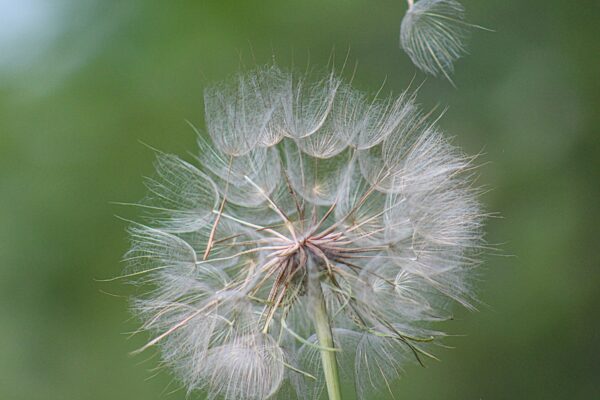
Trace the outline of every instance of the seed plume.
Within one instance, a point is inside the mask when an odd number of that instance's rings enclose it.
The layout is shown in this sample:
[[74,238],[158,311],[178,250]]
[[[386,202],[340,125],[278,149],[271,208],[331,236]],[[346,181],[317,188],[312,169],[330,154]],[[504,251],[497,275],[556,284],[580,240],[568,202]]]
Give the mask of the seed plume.
[[408,0],[409,7],[402,21],[400,32],[400,44],[412,61],[414,65],[424,72],[434,76],[442,76],[452,83],[451,75],[454,71],[454,63],[467,53],[467,44],[471,30],[475,28],[488,30],[479,26],[471,24],[465,21],[465,9],[457,0]]

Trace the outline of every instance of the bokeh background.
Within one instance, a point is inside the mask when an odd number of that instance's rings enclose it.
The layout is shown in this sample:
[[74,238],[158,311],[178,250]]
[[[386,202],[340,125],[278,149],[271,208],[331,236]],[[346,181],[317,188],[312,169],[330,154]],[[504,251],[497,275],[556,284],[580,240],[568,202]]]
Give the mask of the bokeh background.
[[[339,65],[347,57],[350,71],[356,63],[355,85],[375,92],[385,78],[389,89],[399,92],[413,80],[424,81],[398,46],[399,24],[407,5],[399,0],[206,0],[169,2],[89,0],[0,0],[0,400],[186,399],[167,371],[154,371],[159,362],[151,353],[133,357],[127,354],[141,345],[145,337],[127,338],[136,325],[128,313],[127,297],[132,288],[118,282],[98,282],[121,273],[120,257],[128,246],[123,224],[114,214],[134,219],[138,211],[116,206],[111,201],[136,202],[144,193],[141,177],[152,173],[153,152],[139,142],[182,155],[194,150],[194,135],[184,120],[203,126],[202,87],[240,69],[276,59],[284,66],[325,66],[333,53]],[[460,312],[445,328],[458,335],[447,340],[456,349],[439,351],[442,362],[430,362],[426,369],[412,365],[394,389],[397,399],[600,399],[600,276],[599,272],[600,174],[600,2],[594,0],[571,2],[562,0],[492,1],[463,0],[471,21],[494,29],[495,33],[475,31],[470,48],[472,55],[457,63],[456,89],[443,80],[426,79],[419,97],[425,108],[449,107],[441,124],[469,154],[481,152],[480,184],[492,189],[483,196],[487,209],[500,215],[487,223],[488,240],[499,249],[487,256],[479,287],[483,304],[477,313]]]

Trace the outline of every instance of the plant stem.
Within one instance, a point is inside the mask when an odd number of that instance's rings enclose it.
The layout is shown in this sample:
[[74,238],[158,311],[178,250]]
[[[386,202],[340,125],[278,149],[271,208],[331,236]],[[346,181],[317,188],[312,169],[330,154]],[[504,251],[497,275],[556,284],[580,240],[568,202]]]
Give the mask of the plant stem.
[[315,328],[319,346],[321,347],[320,352],[328,394],[329,400],[341,400],[341,389],[335,351],[333,337],[329,317],[327,312],[325,300],[323,294],[318,270],[314,261],[310,260],[309,265],[308,290],[310,308]]

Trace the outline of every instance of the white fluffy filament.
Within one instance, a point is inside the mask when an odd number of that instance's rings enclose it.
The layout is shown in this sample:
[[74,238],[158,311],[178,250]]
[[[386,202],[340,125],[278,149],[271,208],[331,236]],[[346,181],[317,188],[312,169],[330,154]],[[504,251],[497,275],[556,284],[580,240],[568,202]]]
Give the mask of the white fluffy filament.
[[[445,334],[431,329],[431,323],[450,317],[449,306],[453,301],[472,308],[473,300],[469,277],[482,243],[482,214],[472,182],[472,159],[461,154],[416,105],[413,93],[382,99],[370,99],[331,73],[315,83],[272,66],[236,76],[233,82],[212,86],[206,93],[206,117],[210,140],[198,133],[198,168],[172,155],[159,154],[156,164],[157,176],[146,181],[150,194],[142,206],[147,213],[147,222],[130,227],[131,247],[125,258],[128,268],[124,276],[145,288],[132,307],[153,337],[141,350],[159,345],[164,363],[170,366],[188,389],[205,391],[209,399],[246,400],[293,397],[315,400],[326,390],[336,397],[340,379],[354,382],[359,399],[369,399],[376,393],[388,391],[407,363],[433,357],[427,347]],[[435,72],[447,71],[461,47],[454,41],[455,33],[437,24],[445,11],[459,12],[452,0],[422,0],[414,4],[407,38],[409,46],[425,46],[415,28],[424,22],[446,38],[440,43],[446,50],[429,53],[415,49],[415,58]],[[455,51],[445,54],[449,44],[456,44]]]

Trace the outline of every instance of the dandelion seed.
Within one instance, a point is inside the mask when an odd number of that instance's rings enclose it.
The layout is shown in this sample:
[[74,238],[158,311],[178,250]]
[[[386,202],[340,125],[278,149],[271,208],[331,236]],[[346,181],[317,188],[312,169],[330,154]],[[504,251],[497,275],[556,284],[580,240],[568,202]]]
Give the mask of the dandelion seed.
[[432,323],[449,317],[452,302],[473,306],[469,276],[482,242],[482,215],[471,180],[472,158],[464,156],[419,109],[412,94],[404,93],[396,98],[370,99],[331,74],[315,83],[272,66],[237,76],[233,82],[213,86],[205,92],[208,135],[198,134],[197,167],[172,155],[158,154],[156,177],[146,181],[150,194],[142,206],[147,215],[147,225],[135,224],[129,229],[132,245],[125,258],[129,267],[125,274],[148,291],[134,300],[133,309],[143,322],[142,329],[153,334],[142,350],[159,345],[164,363],[172,368],[189,391],[202,390],[212,399],[318,398],[326,390],[330,399],[340,399],[340,381],[353,381],[360,399],[370,399],[374,393],[386,392],[408,363],[432,357],[430,347],[445,334],[433,329]]
[[444,75],[452,84],[451,76],[454,71],[454,62],[467,53],[467,42],[471,28],[476,26],[465,22],[465,14],[464,7],[458,2],[454,0],[419,0],[415,2],[408,0],[409,7],[401,23],[400,42],[402,47],[416,66],[423,71],[434,76]]

